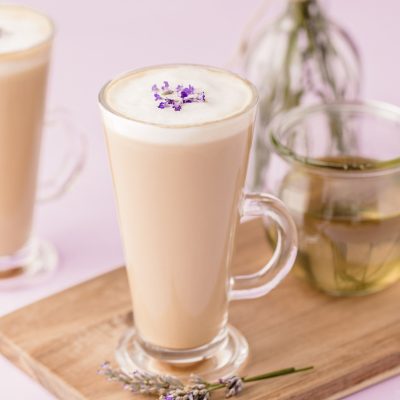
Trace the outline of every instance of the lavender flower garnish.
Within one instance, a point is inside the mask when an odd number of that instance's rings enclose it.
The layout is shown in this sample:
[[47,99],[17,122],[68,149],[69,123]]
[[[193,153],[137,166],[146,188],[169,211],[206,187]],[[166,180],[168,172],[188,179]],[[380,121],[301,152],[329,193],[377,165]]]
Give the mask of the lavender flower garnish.
[[200,90],[195,89],[190,83],[186,88],[182,85],[177,85],[175,89],[171,89],[168,81],[164,81],[160,88],[155,83],[150,90],[153,92],[154,99],[158,104],[158,108],[163,109],[168,108],[172,108],[176,111],[181,111],[183,104],[206,102],[205,92]]
[[293,368],[289,368],[249,377],[242,377],[234,376],[222,379],[215,383],[204,381],[200,376],[192,376],[190,382],[186,385],[179,380],[173,377],[137,371],[127,374],[120,370],[116,370],[112,369],[109,361],[102,364],[98,373],[107,377],[109,381],[116,381],[122,383],[124,389],[136,394],[144,394],[156,397],[160,400],[210,400],[212,392],[221,389],[225,389],[225,397],[228,398],[236,396],[245,388],[243,384],[310,370],[314,367],[307,367],[299,369]]
[[229,398],[235,396],[240,393],[243,389],[244,387],[243,381],[240,377],[236,376],[233,376],[228,378],[219,380],[219,383],[224,385],[226,388],[226,398]]
[[182,389],[171,390],[168,394],[160,396],[159,399],[160,400],[209,400],[211,395],[209,390],[207,389],[206,385],[196,384],[197,385],[187,386]]
[[125,390],[138,394],[144,394],[156,396],[162,396],[167,394],[171,391],[183,388],[184,386],[180,381],[172,377],[152,374],[139,371],[133,371],[132,373],[128,374],[120,370],[113,370],[109,362],[104,362],[101,366],[98,372],[101,375],[106,376],[109,381],[116,381],[122,383]]

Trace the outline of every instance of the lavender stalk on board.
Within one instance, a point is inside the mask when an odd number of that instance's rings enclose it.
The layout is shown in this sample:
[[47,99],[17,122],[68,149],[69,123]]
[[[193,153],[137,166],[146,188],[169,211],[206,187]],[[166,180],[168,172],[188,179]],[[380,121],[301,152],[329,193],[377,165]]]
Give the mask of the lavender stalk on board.
[[313,367],[307,367],[299,369],[293,368],[288,368],[254,376],[246,377],[232,376],[227,378],[221,379],[214,383],[208,382],[197,376],[193,376],[188,384],[185,384],[179,380],[173,377],[138,371],[134,371],[129,374],[117,369],[113,369],[108,361],[102,364],[98,373],[107,377],[108,381],[114,381],[119,382],[123,385],[124,389],[129,391],[133,394],[144,394],[156,397],[160,400],[210,400],[212,393],[217,390],[224,389],[226,398],[234,397],[243,391],[245,383],[249,383],[305,371],[313,369]]

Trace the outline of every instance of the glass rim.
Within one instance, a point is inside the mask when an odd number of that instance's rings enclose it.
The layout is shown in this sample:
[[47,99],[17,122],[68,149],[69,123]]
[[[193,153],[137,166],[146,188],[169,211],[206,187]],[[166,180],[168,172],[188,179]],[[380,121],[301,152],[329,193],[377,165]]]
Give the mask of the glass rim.
[[38,10],[29,6],[24,5],[20,4],[4,3],[5,4],[0,4],[0,9],[3,7],[10,7],[19,9],[28,10],[46,19],[49,24],[50,31],[48,35],[42,40],[28,47],[22,49],[9,51],[4,52],[0,53],[0,59],[19,55],[33,50],[38,49],[46,44],[51,42],[54,38],[56,29],[54,21],[49,16]]
[[[226,69],[205,64],[187,63],[168,63],[166,64],[157,64],[129,70],[117,75],[105,83],[102,87],[98,95],[98,101],[99,105],[109,112],[116,116],[128,121],[150,126],[165,128],[178,129],[206,126],[214,124],[223,123],[227,121],[235,119],[245,114],[257,106],[259,97],[258,92],[254,84],[238,74]],[[149,70],[178,67],[181,66],[189,66],[198,68],[207,69],[230,75],[242,81],[251,89],[252,97],[248,104],[241,110],[226,117],[211,121],[189,124],[182,124],[176,125],[150,122],[131,117],[117,110],[110,105],[106,98],[106,92],[114,83],[129,76]]]
[[[355,113],[369,115],[374,115],[385,120],[396,122],[400,123],[400,107],[386,102],[370,100],[358,100],[350,101],[342,100],[344,101],[322,103],[308,106],[301,106],[279,114],[274,117],[267,128],[268,134],[268,140],[274,150],[277,154],[288,162],[295,163],[321,171],[327,172],[364,174],[379,173],[400,169],[400,156],[395,158],[379,161],[372,161],[368,163],[357,166],[345,166],[341,163],[330,161],[326,161],[316,158],[305,156],[297,153],[288,146],[282,144],[280,138],[282,134],[293,128],[298,122],[323,111],[328,111],[340,113]],[[400,140],[400,126],[399,128],[399,142]]]

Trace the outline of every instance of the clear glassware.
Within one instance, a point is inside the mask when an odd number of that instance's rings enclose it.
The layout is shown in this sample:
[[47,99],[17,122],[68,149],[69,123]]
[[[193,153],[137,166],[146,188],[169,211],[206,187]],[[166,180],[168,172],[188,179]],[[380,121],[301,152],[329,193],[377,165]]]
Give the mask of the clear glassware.
[[[40,282],[51,274],[57,266],[58,257],[54,246],[32,234],[35,204],[36,200],[45,201],[53,199],[64,193],[83,166],[85,151],[83,136],[65,110],[56,110],[45,116],[46,85],[54,34],[54,25],[47,16],[23,6],[2,4],[0,10],[4,26],[0,26],[1,35],[6,35],[13,46],[7,51],[7,46],[0,51],[0,221],[0,290],[12,289]],[[37,183],[43,131],[51,131],[51,136],[56,137],[60,145],[59,161],[54,170],[47,174],[45,182]],[[36,26],[38,32],[46,32],[42,38],[35,40],[24,31]],[[24,24],[27,20],[29,28]]]
[[[346,31],[329,18],[317,0],[288,0],[285,13],[274,22],[268,25],[257,35],[253,35],[254,39],[242,46],[246,51],[242,56],[243,64],[242,68],[244,75],[256,85],[260,95],[260,103],[247,185],[250,190],[262,190],[263,175],[268,165],[270,152],[264,136],[266,126],[274,115],[300,105],[357,98],[360,90],[361,62],[356,46]],[[338,133],[333,130],[331,135]]]
[[[335,296],[368,294],[384,289],[400,279],[400,107],[378,102],[341,102],[294,109],[275,118],[268,129],[272,151],[270,163],[265,177],[268,188],[283,201],[290,211],[296,223],[299,234],[299,250],[295,271],[315,287]],[[343,128],[345,152],[331,135],[330,128],[333,120]],[[268,229],[270,238],[274,239],[274,233]]]
[[[125,256],[133,303],[134,328],[128,330],[121,340],[117,352],[117,360],[124,371],[141,370],[184,376],[194,372],[210,379],[232,375],[242,366],[248,355],[247,341],[239,331],[228,324],[228,306],[230,301],[261,297],[278,285],[291,269],[296,256],[297,236],[295,225],[281,201],[267,194],[242,193],[257,104],[256,89],[250,83],[227,71],[200,65],[168,65],[133,71],[118,77],[104,86],[99,97],[112,170]],[[195,76],[200,72],[222,79],[238,80],[249,89],[250,99],[246,108],[222,119],[215,119],[208,122],[179,125],[145,122],[131,117],[113,106],[112,88],[123,82],[130,82],[146,73],[159,75],[166,68],[189,68]],[[230,269],[237,224],[243,217],[271,218],[278,231],[278,242],[271,260],[257,272],[248,275],[232,276]]]

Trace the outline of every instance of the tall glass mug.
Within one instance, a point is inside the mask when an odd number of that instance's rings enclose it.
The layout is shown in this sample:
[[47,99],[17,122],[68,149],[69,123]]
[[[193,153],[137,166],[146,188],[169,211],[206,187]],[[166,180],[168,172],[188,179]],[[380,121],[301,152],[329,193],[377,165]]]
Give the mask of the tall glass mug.
[[[48,275],[57,265],[57,256],[53,247],[48,243],[32,237],[31,232],[35,199],[37,195],[37,177],[45,102],[47,77],[54,31],[53,25],[49,18],[26,7],[13,5],[0,5],[0,289],[13,287],[34,282]],[[38,195],[43,198],[54,197],[63,191],[82,164],[81,148],[74,155],[73,159],[69,157],[62,172],[52,179]],[[52,115],[57,119],[49,129],[56,130],[66,130],[58,115]]]
[[[134,327],[123,337],[117,352],[117,358],[123,369],[158,371],[161,365],[185,366],[196,363],[192,368],[204,376],[230,374],[239,368],[247,357],[248,348],[245,338],[234,328],[227,325],[229,301],[261,297],[277,286],[290,270],[296,255],[296,230],[293,222],[280,200],[265,194],[246,194],[242,192],[245,178],[257,104],[257,93],[252,84],[229,72],[215,68],[197,65],[167,65],[146,68],[121,75],[104,86],[99,95],[119,213],[119,218],[133,303]],[[253,275],[232,276],[230,270],[233,247],[238,220],[243,216],[268,217],[277,225],[279,241],[271,261]],[[176,369],[175,374],[184,374],[188,371]]]

